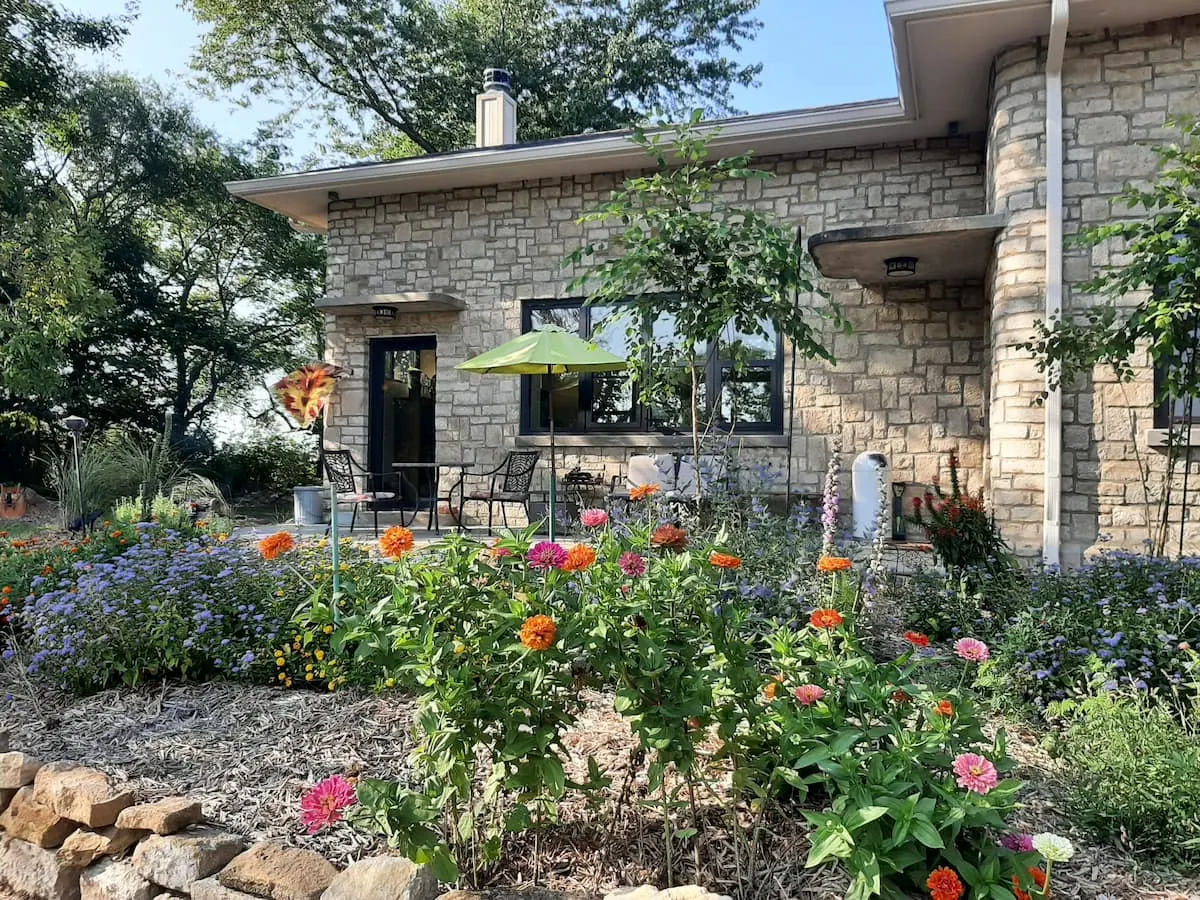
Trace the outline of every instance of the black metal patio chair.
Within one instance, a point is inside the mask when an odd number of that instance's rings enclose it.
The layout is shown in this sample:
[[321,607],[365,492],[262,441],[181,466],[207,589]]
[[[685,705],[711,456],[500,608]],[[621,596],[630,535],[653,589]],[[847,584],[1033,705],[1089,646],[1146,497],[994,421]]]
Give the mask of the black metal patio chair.
[[[380,501],[394,500],[398,494],[394,491],[377,490],[377,485],[382,485],[388,476],[370,472],[355,461],[349,450],[326,450],[324,457],[325,468],[330,482],[335,486],[338,505],[352,504],[353,508],[349,533],[353,533],[359,506],[369,503],[374,515],[374,534],[379,535],[378,515]],[[330,512],[335,517],[338,513],[336,508]],[[362,489],[358,486],[362,478]]]
[[466,502],[486,502],[488,509],[488,535],[493,534],[494,506],[499,504],[504,525],[508,527],[506,508],[510,503],[523,505],[528,520],[532,481],[535,469],[540,457],[540,451],[509,451],[499,466],[492,470],[478,473],[464,473],[465,478],[488,478],[488,488],[467,492],[461,506],[465,509]]

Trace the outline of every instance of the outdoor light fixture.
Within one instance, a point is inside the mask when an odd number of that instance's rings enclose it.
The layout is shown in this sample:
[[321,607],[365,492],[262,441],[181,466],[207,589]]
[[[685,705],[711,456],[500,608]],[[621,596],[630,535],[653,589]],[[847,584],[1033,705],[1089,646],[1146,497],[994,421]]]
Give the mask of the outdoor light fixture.
[[82,417],[73,415],[65,418],[61,421],[61,425],[71,434],[78,499],[79,523],[79,529],[81,533],[86,532],[88,528],[86,507],[83,489],[83,480],[80,456],[80,435],[88,425],[88,421]]
[[916,273],[918,260],[916,257],[893,257],[885,260],[886,272],[886,277],[891,278],[900,279],[913,277]]
[[88,420],[82,417],[73,415],[65,418],[61,421],[61,425],[67,430],[73,434],[78,435],[88,426]]
[[394,306],[382,305],[377,305],[372,308],[376,319],[383,319],[387,320],[396,319],[397,311]]

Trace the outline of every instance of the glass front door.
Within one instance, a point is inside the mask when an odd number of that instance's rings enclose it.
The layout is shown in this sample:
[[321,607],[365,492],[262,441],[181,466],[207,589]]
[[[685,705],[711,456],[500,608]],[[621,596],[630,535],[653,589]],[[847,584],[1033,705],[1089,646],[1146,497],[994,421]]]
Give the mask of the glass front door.
[[436,467],[412,466],[416,463],[436,463],[435,413],[436,405],[436,338],[424,337],[378,339],[370,341],[370,470],[379,476],[379,490],[399,492],[399,503],[380,505],[384,507],[399,505],[411,509],[434,498],[436,493]]

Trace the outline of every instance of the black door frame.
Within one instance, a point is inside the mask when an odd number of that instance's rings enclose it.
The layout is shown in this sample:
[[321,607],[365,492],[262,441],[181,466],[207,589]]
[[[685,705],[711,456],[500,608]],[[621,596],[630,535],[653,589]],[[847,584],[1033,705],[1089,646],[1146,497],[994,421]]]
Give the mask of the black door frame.
[[[383,471],[383,448],[381,443],[382,433],[383,399],[382,388],[384,355],[389,352],[410,350],[414,351],[429,350],[437,351],[437,335],[412,335],[414,336],[370,338],[368,342],[369,375],[368,380],[368,471],[385,476],[382,480],[386,485],[379,485],[378,490],[395,491],[399,480],[391,477],[392,473]],[[380,503],[381,508],[400,506],[399,502],[390,504]],[[435,459],[437,450],[436,429],[434,439]],[[437,399],[435,392],[434,403],[436,408]]]

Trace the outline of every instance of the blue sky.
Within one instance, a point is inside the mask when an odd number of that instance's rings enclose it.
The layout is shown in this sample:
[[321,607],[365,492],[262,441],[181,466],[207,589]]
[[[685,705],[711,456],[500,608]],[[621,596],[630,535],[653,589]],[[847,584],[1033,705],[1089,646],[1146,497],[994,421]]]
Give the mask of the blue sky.
[[[758,17],[765,24],[757,39],[743,49],[743,58],[764,63],[760,87],[738,91],[737,105],[748,112],[759,113],[891,97],[896,93],[894,63],[881,0],[760,0]],[[138,16],[115,61],[110,57],[105,66],[154,80],[184,95],[190,96],[188,60],[198,40],[199,30],[188,14],[177,7],[176,0],[141,0]],[[259,123],[280,111],[266,99],[247,109],[226,100],[195,99],[198,116],[231,140],[247,139]],[[121,15],[125,10],[127,0],[63,0],[67,8],[96,15]]]

